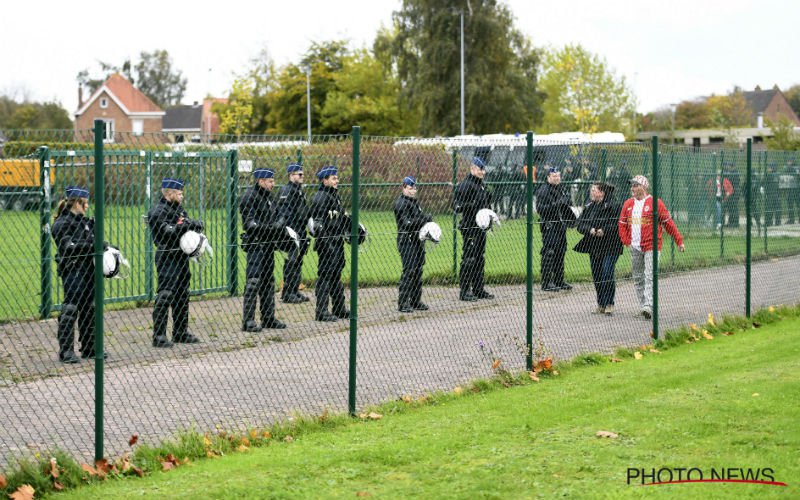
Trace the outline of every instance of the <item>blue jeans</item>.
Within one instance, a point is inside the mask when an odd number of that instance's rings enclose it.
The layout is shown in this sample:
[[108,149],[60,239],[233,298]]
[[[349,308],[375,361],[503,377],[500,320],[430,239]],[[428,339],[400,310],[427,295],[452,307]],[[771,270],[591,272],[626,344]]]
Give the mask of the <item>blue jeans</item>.
[[604,307],[610,305],[614,305],[615,293],[615,265],[620,255],[614,254],[590,254],[590,265],[594,284],[596,291],[598,305]]

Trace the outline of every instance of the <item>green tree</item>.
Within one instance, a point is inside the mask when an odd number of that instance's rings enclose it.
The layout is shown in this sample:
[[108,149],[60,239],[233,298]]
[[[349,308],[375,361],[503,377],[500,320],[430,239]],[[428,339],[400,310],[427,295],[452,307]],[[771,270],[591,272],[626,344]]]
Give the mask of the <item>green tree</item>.
[[132,74],[132,65],[130,59],[126,59],[122,64],[118,66],[104,61],[96,61],[100,68],[100,77],[92,76],[88,68],[81,70],[78,74],[76,78],[79,84],[86,88],[88,94],[90,95],[103,85],[103,84],[112,74],[119,73],[135,85],[135,79]]
[[706,103],[710,111],[711,121],[714,126],[720,128],[729,130],[733,128],[753,126],[753,112],[746,100],[743,93],[740,88],[736,88],[727,95],[719,96],[713,95],[708,98]]
[[683,101],[677,105],[675,120],[675,129],[699,129],[708,128],[713,125],[711,113],[711,109],[705,100],[691,100]]
[[60,104],[53,102],[27,102],[19,103],[6,96],[0,96],[0,129],[68,129],[73,126],[68,113]]
[[152,52],[140,52],[140,60],[135,67],[137,75],[137,88],[161,108],[165,108],[179,104],[184,96],[188,80],[183,76],[181,71],[173,68],[171,58],[166,50],[156,50]]
[[386,54],[391,54],[390,66],[396,70],[399,79],[401,106],[420,115],[417,133],[425,135],[452,135],[460,132],[460,12],[464,13],[465,81],[465,132],[475,134],[521,131],[533,128],[541,119],[541,93],[537,91],[539,56],[530,43],[514,26],[514,19],[508,7],[493,0],[404,0],[399,11],[393,13],[393,30],[380,32],[375,42],[375,54],[385,67],[389,62]]
[[768,149],[772,150],[787,151],[793,151],[800,150],[800,135],[794,131],[794,123],[785,117],[781,117],[777,123],[767,123],[773,133],[773,137],[767,138],[766,142]]
[[573,130],[585,132],[610,131],[620,131],[626,128],[626,118],[632,115],[633,92],[627,87],[624,77],[617,77],[604,58],[590,52],[580,45],[568,45],[560,49],[547,51],[544,58],[541,90],[547,95],[544,104],[544,120],[540,130],[545,133],[559,132]]
[[798,116],[800,116],[800,84],[795,84],[790,87],[785,91],[783,92],[791,107]]
[[220,121],[219,129],[222,134],[244,135],[252,133],[253,101],[253,84],[249,79],[243,78],[234,81],[233,88],[228,99],[228,103],[223,105],[218,104],[213,106],[213,110],[218,114]]

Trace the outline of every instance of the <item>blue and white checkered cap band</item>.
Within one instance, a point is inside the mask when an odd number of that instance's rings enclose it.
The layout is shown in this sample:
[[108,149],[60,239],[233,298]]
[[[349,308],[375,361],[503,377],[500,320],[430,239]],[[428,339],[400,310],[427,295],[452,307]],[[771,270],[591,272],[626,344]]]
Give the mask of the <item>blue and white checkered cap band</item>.
[[406,176],[403,180],[403,184],[409,186],[415,186],[416,184],[416,179],[412,176]]
[[257,169],[253,171],[253,177],[256,179],[267,179],[274,178],[275,171],[268,169],[264,168],[262,169]]
[[164,189],[170,189],[183,190],[184,186],[184,182],[182,179],[168,178],[163,178],[161,187]]
[[286,169],[287,173],[301,172],[303,169],[302,165],[301,165],[297,163],[292,163],[288,165],[287,165]]
[[559,169],[556,167],[551,167],[549,168],[548,169],[548,174],[552,174],[559,173]]
[[319,180],[322,180],[329,176],[333,175],[337,175],[338,169],[334,166],[324,166],[321,170],[317,172],[317,176]]
[[481,158],[477,157],[473,157],[472,162],[473,164],[483,170],[483,169],[487,168],[485,163]]
[[89,198],[89,192],[87,189],[77,186],[67,186],[65,190],[65,198]]

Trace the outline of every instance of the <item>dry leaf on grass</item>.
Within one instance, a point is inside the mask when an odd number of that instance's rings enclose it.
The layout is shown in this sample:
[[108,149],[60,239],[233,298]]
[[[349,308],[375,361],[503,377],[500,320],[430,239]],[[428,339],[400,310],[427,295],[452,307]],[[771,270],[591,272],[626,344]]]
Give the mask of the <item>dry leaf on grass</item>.
[[618,434],[613,432],[608,431],[604,431],[600,430],[602,431],[597,431],[596,436],[599,437],[603,438],[616,439],[618,438]]
[[712,326],[716,326],[714,317],[712,312],[709,312],[708,315],[707,323]]
[[454,394],[459,395],[461,395],[463,392],[463,388],[462,388],[459,386],[458,386],[453,389]]
[[6,477],[2,474],[0,474],[0,489],[6,488],[7,486],[7,481]]
[[634,357],[636,360],[640,360],[644,357],[643,356],[640,351],[635,351],[634,353]]
[[413,402],[413,398],[411,395],[407,394],[406,394],[402,396],[401,395],[401,400],[406,403],[410,403]]
[[82,463],[81,466],[82,470],[86,471],[85,472],[89,473],[90,476],[94,476],[98,475],[98,474],[97,470],[93,467],[85,463]]
[[11,500],[34,500],[35,489],[31,486],[27,484],[23,484],[14,492],[8,495]]
[[285,442],[290,443],[294,441],[294,438],[290,435],[288,435],[283,438],[284,443]]
[[243,445],[239,445],[236,449],[236,451],[240,452],[244,452],[249,450],[250,449],[246,446],[242,444]]
[[660,353],[660,351],[654,348],[650,348],[648,351],[648,352],[655,353]]
[[734,332],[730,331],[725,331],[727,332],[722,332],[722,335],[727,336],[735,335],[734,334]]
[[501,365],[501,360],[499,359],[495,359],[492,364],[492,369],[496,369],[495,370]]
[[138,436],[137,434],[133,434],[129,439],[128,443],[131,447],[135,445],[138,441]]
[[535,382],[540,382],[540,380],[536,372],[534,371],[530,371],[529,374],[530,379]]
[[618,358],[610,358],[609,362],[616,363],[622,362],[622,360]]
[[702,336],[706,339],[709,340],[713,340],[714,338],[708,331],[704,329],[702,332]]
[[51,458],[50,461],[50,467],[49,474],[53,479],[57,479],[59,476],[57,462],[56,458]]
[[364,491],[358,491],[356,494],[357,497],[368,497],[372,495],[368,492]]
[[770,306],[769,305],[768,310],[770,313],[774,313],[776,310],[774,306]]

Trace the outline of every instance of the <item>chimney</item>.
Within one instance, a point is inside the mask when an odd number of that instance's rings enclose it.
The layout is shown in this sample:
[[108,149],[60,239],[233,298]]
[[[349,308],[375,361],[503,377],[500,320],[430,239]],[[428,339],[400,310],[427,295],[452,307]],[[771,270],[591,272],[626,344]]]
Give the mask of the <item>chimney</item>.
[[82,83],[79,83],[78,94],[78,109],[82,108],[83,102],[83,92]]
[[757,118],[757,127],[758,129],[762,129],[764,125],[764,121],[763,112],[759,112]]

